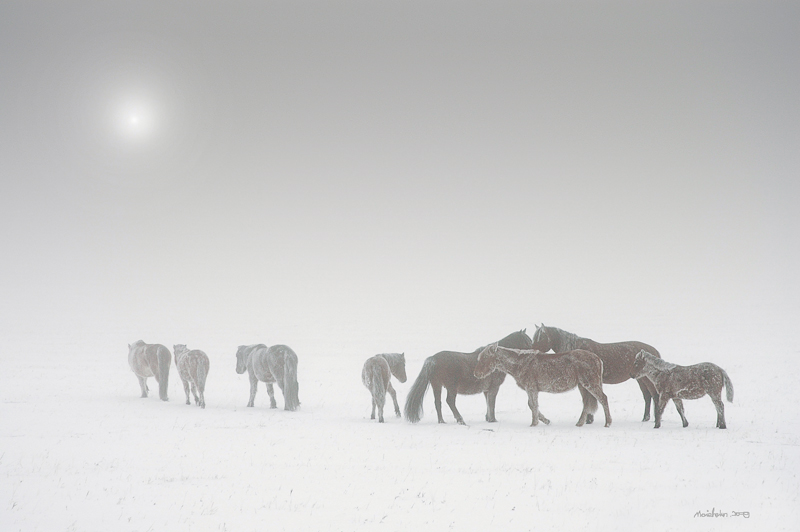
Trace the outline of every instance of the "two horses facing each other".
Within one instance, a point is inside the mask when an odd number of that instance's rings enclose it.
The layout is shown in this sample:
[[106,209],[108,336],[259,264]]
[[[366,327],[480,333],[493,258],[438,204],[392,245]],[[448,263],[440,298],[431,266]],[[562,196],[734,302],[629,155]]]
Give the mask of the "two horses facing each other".
[[377,408],[379,422],[384,423],[383,413],[387,391],[391,396],[394,404],[396,417],[400,417],[401,413],[397,399],[396,392],[392,386],[390,381],[392,374],[402,383],[406,383],[405,359],[404,354],[390,353],[392,354],[378,354],[366,360],[362,370],[362,381],[365,387],[370,391],[372,398],[372,406],[371,419],[375,419]]
[[253,407],[259,381],[265,382],[270,399],[270,408],[277,408],[273,384],[277,382],[284,396],[285,410],[294,411],[300,406],[297,376],[298,357],[292,349],[284,345],[274,345],[268,348],[265,344],[255,344],[247,346],[239,346],[236,355],[237,359],[236,372],[242,375],[246,370],[249,376],[250,384],[250,396],[247,407]]
[[587,421],[587,416],[597,410],[597,401],[602,404],[605,416],[605,427],[610,427],[611,421],[607,398],[602,387],[603,362],[596,354],[583,350],[574,350],[563,353],[551,354],[542,353],[537,350],[521,350],[505,348],[492,343],[479,353],[474,373],[475,378],[480,379],[498,370],[511,375],[520,387],[528,393],[528,404],[532,413],[532,426],[537,426],[540,419],[546,424],[550,422],[539,412],[538,399],[539,392],[562,393],[578,387],[583,401],[583,409],[576,426],[583,426]]
[[688,422],[685,417],[682,399],[698,399],[708,394],[717,410],[717,427],[725,430],[724,406],[721,396],[723,385],[726,389],[726,400],[732,402],[734,394],[732,383],[726,372],[714,363],[702,363],[689,366],[681,366],[667,362],[642,349],[636,356],[631,373],[632,378],[648,377],[654,384],[659,396],[655,410],[655,428],[659,428],[664,410],[668,401],[672,399],[681,418],[683,427],[688,427]]
[[183,344],[176,344],[173,349],[175,358],[175,363],[180,377],[182,381],[186,397],[186,404],[190,406],[190,387],[195,400],[195,404],[204,409],[205,405],[204,394],[205,384],[210,365],[208,356],[202,350],[190,350]]

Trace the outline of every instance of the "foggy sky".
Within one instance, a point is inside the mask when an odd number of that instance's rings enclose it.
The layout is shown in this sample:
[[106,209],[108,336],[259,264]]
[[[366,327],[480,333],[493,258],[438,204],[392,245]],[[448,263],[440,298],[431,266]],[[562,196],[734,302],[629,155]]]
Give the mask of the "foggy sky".
[[[402,327],[403,333],[485,322],[487,330],[507,332],[543,321],[647,320],[710,316],[738,308],[753,314],[800,311],[798,217],[800,162],[800,10],[794,2],[490,2],[342,2],[119,3],[4,2],[0,8],[0,331],[94,328],[125,322],[125,342],[195,328],[257,334],[274,343],[282,330],[340,325],[351,330]],[[135,107],[149,130],[134,132],[124,122]]]

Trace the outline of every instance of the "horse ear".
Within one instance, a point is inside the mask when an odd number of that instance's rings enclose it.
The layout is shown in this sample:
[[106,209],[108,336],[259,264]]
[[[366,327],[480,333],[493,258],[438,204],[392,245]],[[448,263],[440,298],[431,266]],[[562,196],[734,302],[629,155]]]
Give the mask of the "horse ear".
[[527,329],[528,328],[524,328],[521,332],[524,334],[526,333]]

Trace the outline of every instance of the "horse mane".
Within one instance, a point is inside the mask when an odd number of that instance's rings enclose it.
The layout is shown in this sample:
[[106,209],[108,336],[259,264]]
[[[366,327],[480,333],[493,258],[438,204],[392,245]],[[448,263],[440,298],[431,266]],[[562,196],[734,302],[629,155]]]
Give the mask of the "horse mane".
[[645,361],[656,369],[663,371],[668,371],[674,369],[677,365],[664,360],[644,350],[639,353],[643,354]]
[[566,351],[572,350],[578,348],[578,340],[589,340],[589,339],[581,337],[576,334],[566,331],[557,327],[545,326],[549,330],[556,333],[561,342],[561,350]]

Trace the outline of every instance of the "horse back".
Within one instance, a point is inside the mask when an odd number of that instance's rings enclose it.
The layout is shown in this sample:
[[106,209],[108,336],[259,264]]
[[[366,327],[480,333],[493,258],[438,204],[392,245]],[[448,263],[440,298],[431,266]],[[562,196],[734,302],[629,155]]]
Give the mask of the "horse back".
[[387,360],[383,357],[379,355],[375,355],[365,361],[362,371],[362,382],[367,388],[371,389],[376,380],[379,380],[385,388],[390,380],[390,368]]
[[485,392],[494,386],[499,386],[505,378],[505,374],[501,372],[494,372],[482,379],[475,378],[474,373],[480,349],[472,353],[465,353],[449,351],[442,351],[432,356],[435,362],[433,366],[434,369],[430,379],[432,385],[442,386],[450,390],[454,390],[459,394],[470,395]]

